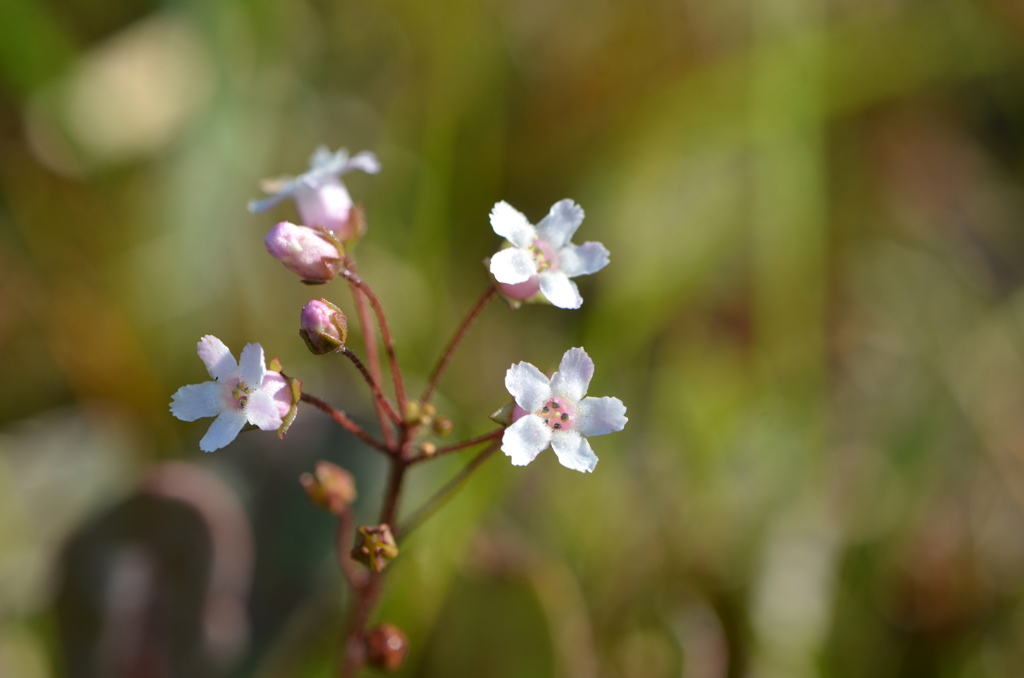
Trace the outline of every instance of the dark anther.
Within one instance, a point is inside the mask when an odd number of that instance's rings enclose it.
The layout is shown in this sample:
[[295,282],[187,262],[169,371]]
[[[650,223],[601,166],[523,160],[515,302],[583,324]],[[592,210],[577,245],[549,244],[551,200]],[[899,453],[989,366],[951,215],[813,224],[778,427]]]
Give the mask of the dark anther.
[[556,409],[560,407],[560,406],[557,402],[553,402],[551,406]]
[[549,411],[549,407],[548,406],[544,406],[542,410],[542,412],[546,413]]
[[568,413],[562,413],[560,417],[561,421],[567,421],[569,417]]
[[561,427],[562,427],[560,423],[555,423],[554,426],[555,429],[561,429]]

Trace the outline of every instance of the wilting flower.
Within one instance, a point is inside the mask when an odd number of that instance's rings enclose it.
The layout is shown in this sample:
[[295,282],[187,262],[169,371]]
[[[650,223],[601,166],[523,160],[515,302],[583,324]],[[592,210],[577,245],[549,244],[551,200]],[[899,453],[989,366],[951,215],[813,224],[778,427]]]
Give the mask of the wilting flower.
[[504,431],[501,450],[511,458],[513,465],[526,465],[550,445],[564,467],[590,473],[599,461],[586,438],[622,430],[627,422],[626,409],[620,399],[612,397],[584,397],[594,372],[594,364],[583,348],[572,348],[564,354],[557,372],[549,379],[532,364],[521,362],[510,367],[506,374],[505,385],[517,403],[512,415],[513,423]]
[[319,226],[332,232],[339,240],[346,241],[358,234],[353,202],[339,176],[356,169],[372,174],[380,172],[380,165],[374,153],[364,151],[350,158],[345,148],[332,153],[324,146],[319,146],[310,158],[310,169],[303,175],[265,182],[263,188],[273,195],[262,200],[249,202],[248,208],[250,212],[260,212],[270,208],[286,198],[293,198],[303,223],[312,227]]
[[513,299],[522,300],[533,298],[539,292],[551,303],[559,308],[575,309],[580,307],[582,300],[576,285],[570,278],[595,273],[609,263],[609,251],[599,242],[586,242],[578,246],[569,242],[585,216],[582,208],[567,198],[556,203],[545,218],[535,226],[531,225],[524,215],[503,201],[496,204],[492,210],[490,220],[494,232],[507,239],[512,246],[498,252],[490,259],[490,272],[501,287],[502,293]]
[[170,410],[175,417],[185,421],[192,421],[205,417],[216,417],[205,436],[200,440],[200,449],[209,452],[222,448],[234,439],[247,422],[265,431],[278,430],[291,405],[291,398],[286,379],[278,372],[267,370],[264,363],[264,351],[259,343],[245,345],[238,363],[222,341],[210,334],[198,341],[198,353],[213,380],[200,384],[184,386],[173,395]]

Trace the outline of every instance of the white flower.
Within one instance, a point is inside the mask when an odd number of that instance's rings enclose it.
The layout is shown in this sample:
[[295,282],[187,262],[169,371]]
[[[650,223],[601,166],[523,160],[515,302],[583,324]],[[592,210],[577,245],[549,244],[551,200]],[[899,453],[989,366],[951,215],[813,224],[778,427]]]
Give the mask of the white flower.
[[538,291],[554,305],[561,308],[574,309],[581,307],[582,299],[576,285],[570,278],[594,273],[605,267],[609,261],[609,251],[599,242],[587,242],[577,247],[569,241],[585,217],[583,209],[567,198],[554,204],[549,213],[536,227],[530,224],[524,215],[503,201],[496,204],[492,210],[490,220],[493,230],[513,245],[498,252],[490,259],[490,272],[498,282],[503,284],[503,292],[515,299],[532,298]]
[[351,212],[354,203],[339,176],[356,169],[372,174],[380,172],[380,165],[374,153],[364,151],[350,158],[345,148],[332,153],[322,145],[311,155],[309,171],[299,176],[268,182],[264,188],[272,196],[259,201],[252,201],[247,205],[250,212],[261,212],[289,197],[293,198],[304,225],[312,227],[319,226],[330,231],[341,240],[348,240],[356,234]]
[[586,438],[622,430],[627,422],[626,409],[620,399],[612,397],[584,397],[594,371],[594,364],[583,348],[572,348],[564,354],[557,372],[549,379],[532,364],[521,362],[512,366],[506,373],[505,384],[517,404],[513,414],[514,423],[504,431],[501,450],[511,458],[513,465],[526,465],[550,445],[563,466],[583,472],[592,472],[598,460]]
[[169,410],[176,417],[187,422],[206,417],[216,417],[205,436],[200,440],[200,449],[208,453],[221,448],[232,442],[247,422],[267,431],[278,429],[290,406],[285,397],[289,395],[286,381],[279,372],[265,370],[263,349],[257,342],[244,346],[239,364],[222,341],[210,334],[198,341],[198,353],[213,380],[200,384],[184,386],[173,395]]

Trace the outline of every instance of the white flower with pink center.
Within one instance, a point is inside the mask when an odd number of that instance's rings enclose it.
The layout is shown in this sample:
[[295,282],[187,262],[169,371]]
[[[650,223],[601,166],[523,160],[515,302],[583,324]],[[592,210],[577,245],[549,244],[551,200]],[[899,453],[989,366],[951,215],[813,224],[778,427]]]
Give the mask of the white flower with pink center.
[[265,189],[273,195],[259,201],[252,201],[247,205],[250,212],[261,212],[290,197],[294,199],[303,224],[310,227],[322,227],[341,240],[346,241],[357,235],[352,213],[353,201],[339,175],[358,169],[373,175],[380,171],[380,164],[372,152],[361,152],[350,158],[344,148],[332,154],[325,146],[321,146],[311,155],[309,171],[299,176],[266,182]]
[[498,252],[490,259],[490,271],[506,296],[519,300],[529,299],[540,293],[551,303],[559,308],[574,309],[581,307],[582,298],[576,285],[570,278],[596,273],[609,263],[609,251],[599,242],[586,242],[579,246],[572,244],[571,239],[584,218],[583,209],[567,198],[553,205],[548,215],[534,227],[524,215],[503,201],[496,204],[491,212],[490,221],[494,232],[507,239],[513,245]]
[[521,362],[510,367],[506,374],[505,385],[517,403],[512,415],[513,423],[504,431],[501,450],[518,466],[526,465],[550,445],[563,466],[583,472],[592,472],[598,460],[586,438],[622,430],[628,421],[624,404],[616,397],[585,397],[594,369],[594,364],[583,348],[572,348],[564,354],[557,372],[549,379],[532,364]]
[[286,381],[279,372],[266,370],[263,349],[259,343],[246,344],[238,363],[222,341],[210,334],[198,341],[198,353],[213,380],[200,384],[184,386],[173,395],[170,410],[175,417],[185,421],[193,421],[205,417],[216,417],[205,436],[200,440],[200,449],[208,453],[221,448],[232,442],[247,422],[265,431],[276,430],[282,425],[282,418],[289,412],[291,395]]

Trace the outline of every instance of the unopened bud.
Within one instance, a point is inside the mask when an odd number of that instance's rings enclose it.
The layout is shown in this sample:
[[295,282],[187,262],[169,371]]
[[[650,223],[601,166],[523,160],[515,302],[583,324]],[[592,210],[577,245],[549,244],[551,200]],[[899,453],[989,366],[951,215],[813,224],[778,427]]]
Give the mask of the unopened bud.
[[324,299],[310,301],[304,306],[301,313],[301,328],[299,333],[312,353],[320,355],[335,351],[343,347],[347,338],[347,317],[339,308]]
[[410,400],[406,402],[403,414],[405,422],[411,424],[419,422],[422,414],[421,406],[419,402],[414,400]]
[[436,417],[432,423],[432,428],[435,434],[441,437],[447,436],[451,434],[454,428],[454,424],[451,419],[441,416],[443,417]]
[[371,666],[389,672],[397,671],[403,664],[408,651],[408,643],[405,634],[396,626],[384,623],[370,630],[366,638],[366,651],[367,661]]
[[357,529],[356,543],[351,553],[353,559],[362,563],[375,572],[381,572],[386,565],[398,555],[399,549],[388,524],[382,524],[378,526],[362,526]]
[[418,448],[421,454],[425,457],[431,457],[435,454],[437,450],[437,445],[429,441],[424,441],[418,444]]
[[337,245],[330,240],[328,236],[311,228],[281,221],[269,231],[265,238],[265,246],[269,253],[284,264],[287,268],[301,277],[305,283],[315,284],[327,282],[334,278],[341,265],[341,255]]
[[337,515],[345,511],[356,499],[355,481],[350,473],[337,465],[326,461],[317,461],[313,474],[305,473],[300,476],[300,482],[313,504]]

